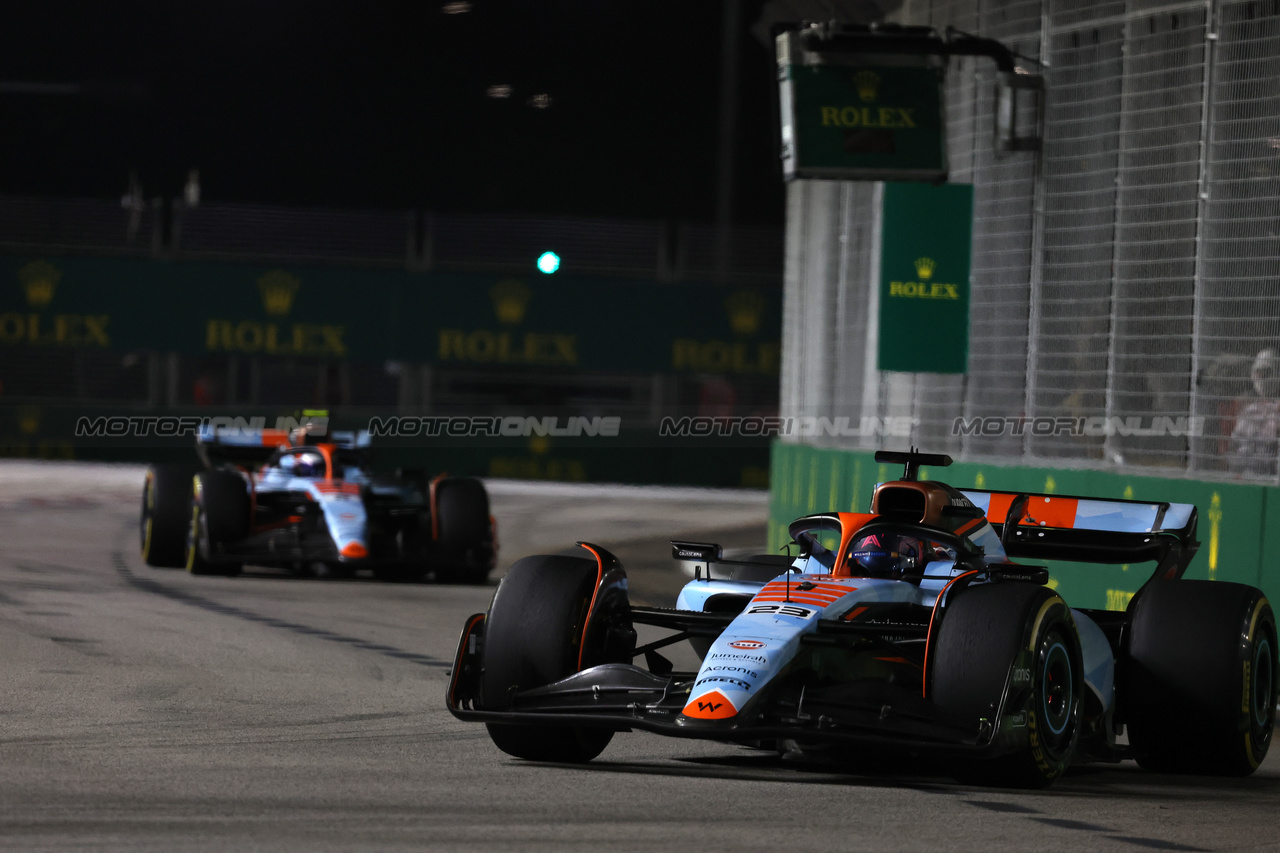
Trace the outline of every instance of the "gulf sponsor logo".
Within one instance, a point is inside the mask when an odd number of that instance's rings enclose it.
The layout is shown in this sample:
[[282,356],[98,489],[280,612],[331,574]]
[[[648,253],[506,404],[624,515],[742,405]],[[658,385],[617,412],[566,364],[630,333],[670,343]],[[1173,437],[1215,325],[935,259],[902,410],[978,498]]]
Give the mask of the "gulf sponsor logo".
[[763,641],[747,639],[733,641],[727,644],[730,648],[753,651],[765,648],[768,645]]

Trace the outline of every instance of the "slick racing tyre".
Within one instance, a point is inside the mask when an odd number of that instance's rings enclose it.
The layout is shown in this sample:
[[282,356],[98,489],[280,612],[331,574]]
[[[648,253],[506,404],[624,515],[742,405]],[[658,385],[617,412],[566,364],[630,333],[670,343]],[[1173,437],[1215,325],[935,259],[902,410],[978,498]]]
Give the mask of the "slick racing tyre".
[[[498,586],[485,623],[484,666],[480,690],[482,707],[488,710],[509,710],[512,694],[552,683],[581,670],[607,661],[630,662],[629,650],[613,648],[608,629],[616,616],[623,615],[629,628],[629,609],[625,599],[598,602],[584,643],[584,627],[596,588],[597,566],[594,561],[566,556],[532,556],[515,562]],[[507,724],[486,724],[493,743],[505,753],[521,759],[582,763],[595,757],[609,744],[614,732],[607,729]]]
[[[1006,582],[968,586],[946,602],[930,654],[932,701],[978,731],[983,719],[996,728],[996,756],[959,767],[957,775],[961,780],[1006,787],[1033,788],[1046,786],[1063,773],[1072,758],[1079,737],[1083,673],[1079,640],[1071,613],[1063,599],[1050,589],[1029,583]],[[996,715],[1007,684],[1010,689],[1004,717],[1023,715],[1014,725],[1002,726]]]
[[180,568],[185,565],[185,551],[189,525],[192,479],[197,470],[194,466],[178,464],[159,464],[150,466],[146,473],[140,518],[140,540],[142,557],[145,563],[153,567]]
[[247,535],[250,509],[247,489],[244,480],[236,474],[224,471],[207,471],[195,475],[192,488],[189,523],[186,547],[186,568],[190,573],[199,575],[218,574],[236,575],[242,568],[241,563],[223,560],[218,557],[226,544],[240,541]]
[[1123,668],[1122,696],[1129,739],[1139,765],[1148,770],[1246,776],[1256,770],[1267,753],[1276,719],[1277,633],[1274,611],[1259,589],[1223,581],[1153,581],[1132,601],[1128,649]]
[[441,564],[436,570],[437,579],[445,582],[482,584],[486,582],[492,560],[492,552],[490,508],[486,489],[480,480],[473,478],[445,478],[435,486],[436,533],[443,552]]
[[488,538],[490,530],[490,511],[487,493],[482,482],[474,478],[448,478],[439,482],[436,488],[435,507],[438,515],[437,526],[439,541],[448,548],[463,549],[477,546]]

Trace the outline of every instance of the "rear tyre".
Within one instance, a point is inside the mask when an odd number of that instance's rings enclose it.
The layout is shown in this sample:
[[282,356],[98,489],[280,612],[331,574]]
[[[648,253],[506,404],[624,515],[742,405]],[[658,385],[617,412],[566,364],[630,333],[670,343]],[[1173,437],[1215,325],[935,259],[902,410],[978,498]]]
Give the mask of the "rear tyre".
[[436,485],[435,503],[437,540],[445,552],[444,563],[436,572],[438,579],[444,582],[482,584],[487,581],[492,561],[492,526],[487,492],[482,482],[474,478],[446,478]]
[[1180,580],[1151,582],[1133,602],[1122,695],[1131,747],[1139,764],[1148,770],[1241,776],[1251,774],[1267,755],[1276,717],[1277,637],[1275,616],[1264,594],[1252,587],[1236,583]]
[[[583,650],[583,628],[596,587],[597,565],[591,560],[562,556],[533,556],[515,562],[500,583],[486,619],[484,641],[484,669],[480,689],[482,706],[490,711],[510,709],[512,694],[555,682],[574,673],[584,668],[606,662],[604,643],[595,643],[595,630]],[[491,738],[498,749],[514,757],[531,760],[582,763],[595,758],[614,736],[612,730],[574,727],[486,724]]]
[[189,525],[192,479],[198,469],[193,466],[178,464],[151,465],[146,472],[140,518],[140,544],[142,557],[145,563],[153,567],[180,568],[185,565],[185,551]]
[[1011,686],[1005,715],[1026,711],[1025,724],[996,731],[999,757],[958,768],[957,776],[964,781],[1007,787],[1032,788],[1047,786],[1067,769],[1079,738],[1083,671],[1079,641],[1072,615],[1064,600],[1050,589],[1026,583],[1006,582],[968,587],[947,603],[932,651],[932,697],[935,703],[977,730],[984,724],[1000,727],[996,714],[1007,683]]
[[240,574],[242,563],[218,559],[225,545],[239,541],[247,535],[250,509],[246,484],[240,476],[225,471],[206,471],[195,475],[190,504],[190,518],[186,547],[186,567],[190,573],[198,575],[224,574],[229,575]]

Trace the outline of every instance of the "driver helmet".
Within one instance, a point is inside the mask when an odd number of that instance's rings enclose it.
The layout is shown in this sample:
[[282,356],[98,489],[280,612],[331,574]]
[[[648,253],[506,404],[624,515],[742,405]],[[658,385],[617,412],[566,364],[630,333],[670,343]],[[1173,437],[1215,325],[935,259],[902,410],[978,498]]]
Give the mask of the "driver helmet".
[[922,543],[918,538],[890,533],[874,533],[855,539],[850,548],[848,563],[850,573],[854,576],[893,579],[901,579],[914,575],[918,566],[922,565]]
[[325,468],[324,459],[320,453],[313,452],[294,454],[293,475],[301,477],[308,477],[323,476]]

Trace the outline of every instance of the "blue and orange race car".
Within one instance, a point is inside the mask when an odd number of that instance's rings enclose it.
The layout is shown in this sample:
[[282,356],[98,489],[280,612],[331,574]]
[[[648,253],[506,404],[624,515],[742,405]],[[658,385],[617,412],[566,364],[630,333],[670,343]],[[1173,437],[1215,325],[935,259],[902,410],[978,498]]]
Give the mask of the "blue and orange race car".
[[417,580],[432,571],[437,580],[483,584],[496,559],[496,529],[484,484],[473,478],[428,477],[412,470],[391,478],[374,475],[369,466],[367,433],[337,433],[325,438],[306,431],[204,429],[196,441],[200,465],[153,465],[147,471],[143,495],[140,534],[143,559],[152,566],[185,567],[194,574],[239,574],[244,564],[285,567],[297,573],[325,577],[348,575],[364,567],[385,580]]
[[[593,759],[617,732],[634,730],[752,745],[802,757],[919,758],[968,781],[1025,787],[1047,786],[1075,762],[1135,759],[1147,769],[1247,775],[1267,753],[1275,722],[1277,643],[1274,611],[1260,590],[1239,584],[1181,579],[1196,550],[1197,509],[1189,505],[966,490],[918,478],[918,467],[950,465],[948,456],[878,452],[877,461],[904,464],[902,479],[877,485],[869,513],[835,512],[801,517],[788,528],[799,555],[724,561],[717,545],[673,541],[673,556],[699,565],[672,609],[630,606],[624,569],[603,547],[581,542],[585,557],[533,556],[515,563],[499,585],[488,612],[472,616],[464,626],[447,695],[447,706],[458,718],[486,723],[493,742],[505,753],[524,759],[579,762]],[[1155,572],[1123,612],[1075,609],[1048,585],[1049,571],[1034,560],[1115,563],[1156,562]],[[696,671],[677,671],[659,650],[688,639],[701,661]],[[669,635],[637,645],[637,624],[669,630]]]

